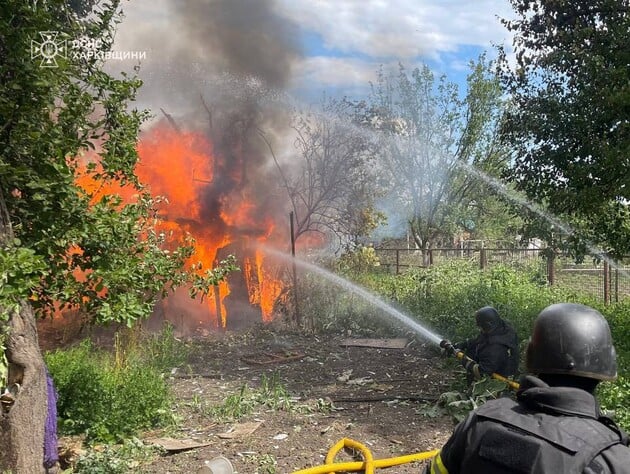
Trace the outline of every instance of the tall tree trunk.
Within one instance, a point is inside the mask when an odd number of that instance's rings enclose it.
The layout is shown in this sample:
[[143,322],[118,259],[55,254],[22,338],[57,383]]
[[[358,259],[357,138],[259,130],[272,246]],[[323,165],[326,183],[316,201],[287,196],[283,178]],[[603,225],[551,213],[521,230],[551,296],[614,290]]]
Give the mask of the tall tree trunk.
[[20,307],[11,311],[7,325],[6,346],[6,354],[9,365],[8,388],[20,388],[16,392],[14,403],[0,410],[0,472],[6,472],[35,474],[44,472],[43,462],[44,454],[44,431],[47,409],[47,391],[45,365],[39,346],[34,313],[28,302],[23,302]]

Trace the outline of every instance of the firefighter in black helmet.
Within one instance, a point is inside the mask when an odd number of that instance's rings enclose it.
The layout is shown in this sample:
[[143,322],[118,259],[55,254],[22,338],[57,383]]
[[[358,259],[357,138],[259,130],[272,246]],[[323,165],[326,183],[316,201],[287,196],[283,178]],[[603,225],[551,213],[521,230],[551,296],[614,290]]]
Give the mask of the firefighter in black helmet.
[[501,318],[495,308],[488,306],[479,309],[475,314],[476,325],[480,328],[480,334],[476,337],[463,342],[454,344],[454,348],[462,351],[478,364],[467,364],[467,378],[469,384],[485,375],[495,373],[507,377],[513,376],[517,373],[519,361],[518,338],[515,330],[509,323]]
[[480,473],[496,474],[501,473],[630,473],[630,451],[625,433],[610,419],[601,414],[594,392],[598,382],[616,379],[617,374],[616,355],[607,321],[594,309],[580,304],[560,303],[545,308],[536,319],[526,355],[526,366],[531,375],[523,377],[515,401],[510,398],[502,398],[486,402],[458,425],[449,440],[427,468],[427,473],[451,474]]

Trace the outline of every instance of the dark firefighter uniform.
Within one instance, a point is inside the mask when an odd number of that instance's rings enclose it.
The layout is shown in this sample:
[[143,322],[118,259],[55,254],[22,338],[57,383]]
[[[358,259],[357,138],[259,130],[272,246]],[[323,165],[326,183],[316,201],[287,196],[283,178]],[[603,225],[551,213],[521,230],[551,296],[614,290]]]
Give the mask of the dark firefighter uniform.
[[[477,362],[479,375],[488,375],[494,373],[507,377],[515,375],[518,371],[519,359],[518,338],[516,332],[510,324],[497,316],[497,320],[493,327],[487,331],[483,331],[475,338],[456,344],[456,348],[462,351],[470,358]],[[478,373],[473,373],[475,378],[479,378]]]
[[522,378],[515,400],[504,398],[489,401],[471,413],[456,428],[451,437],[425,471],[437,474],[498,473],[541,474],[585,473],[589,474],[630,473],[630,451],[626,434],[608,418],[602,416],[594,393],[599,382],[614,380],[617,376],[616,354],[608,322],[597,310],[580,304],[560,303],[545,308],[537,317],[526,353],[526,368],[532,375]]
[[472,413],[461,423],[428,468],[426,473],[439,474],[482,473],[486,474],[529,473],[548,473],[552,474],[579,473],[597,474],[610,473],[630,473],[630,450],[623,444],[628,442],[623,433],[611,420],[601,417],[597,403],[593,395],[581,389],[565,387],[550,387],[535,376],[523,378],[516,402],[509,398],[502,398],[488,402]]

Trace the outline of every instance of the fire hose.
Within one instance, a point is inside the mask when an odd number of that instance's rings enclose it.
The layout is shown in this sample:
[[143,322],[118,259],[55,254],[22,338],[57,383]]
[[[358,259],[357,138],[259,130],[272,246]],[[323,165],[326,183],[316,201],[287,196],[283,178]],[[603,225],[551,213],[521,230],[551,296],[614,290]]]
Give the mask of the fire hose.
[[[320,466],[305,469],[293,472],[293,474],[335,474],[336,471],[362,471],[366,474],[373,474],[376,468],[386,468],[411,462],[421,461],[429,459],[438,454],[440,450],[434,450],[392,458],[381,459],[375,460],[367,447],[360,443],[348,438],[344,438],[331,447],[325,459],[325,464]],[[447,354],[452,355],[462,363],[467,369],[473,367],[478,364],[462,351],[458,349],[448,340],[442,340],[439,345],[445,350]],[[334,460],[336,455],[342,448],[351,448],[361,452],[364,461],[343,462],[337,464]],[[506,384],[511,390],[519,390],[519,384],[508,378],[496,373],[491,373],[490,377]]]
[[[442,340],[439,344],[441,348],[445,349],[447,354],[452,354],[456,359],[460,360],[467,369],[476,365],[476,362],[465,354],[464,352],[456,348],[450,341],[446,340]],[[491,373],[490,377],[496,380],[503,382],[508,385],[509,388],[516,391],[520,387],[518,383],[508,378],[496,373]]]
[[[439,450],[434,450],[392,458],[378,459],[373,459],[373,455],[366,446],[358,442],[348,438],[344,438],[331,447],[325,459],[325,464],[320,466],[305,469],[293,472],[293,474],[335,474],[336,471],[362,471],[366,474],[373,474],[376,468],[386,468],[412,462],[423,461],[431,458],[438,454]],[[338,452],[344,448],[351,448],[361,452],[364,461],[339,462],[337,464],[334,459]]]

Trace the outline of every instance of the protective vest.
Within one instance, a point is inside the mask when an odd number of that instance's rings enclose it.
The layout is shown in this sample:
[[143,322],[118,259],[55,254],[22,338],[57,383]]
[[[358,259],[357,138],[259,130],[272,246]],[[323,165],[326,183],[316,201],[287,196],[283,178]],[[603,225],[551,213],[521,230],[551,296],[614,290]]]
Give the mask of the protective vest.
[[517,334],[511,325],[507,321],[502,321],[502,327],[494,333],[489,334],[488,341],[489,344],[499,344],[505,346],[507,353],[507,359],[499,371],[502,375],[509,376],[514,375],[518,372],[519,360],[519,346]]
[[512,400],[505,398],[481,406],[477,411],[475,424],[471,428],[464,463],[467,472],[491,473],[581,473],[600,452],[614,445],[624,443],[624,437],[611,421],[610,426],[595,418],[533,412]]
[[482,333],[476,339],[467,341],[461,345],[467,355],[477,362],[481,360],[484,355],[488,358],[488,351],[490,347],[501,347],[505,350],[500,353],[493,352],[495,357],[489,362],[492,367],[492,371],[507,377],[515,375],[518,371],[519,357],[518,337],[512,326],[507,322],[502,320],[499,326],[493,331],[489,333]]

